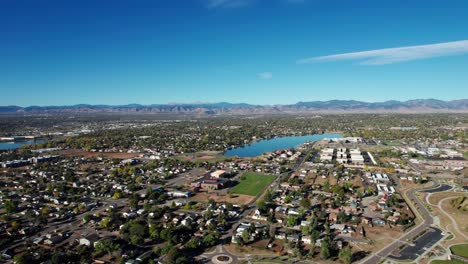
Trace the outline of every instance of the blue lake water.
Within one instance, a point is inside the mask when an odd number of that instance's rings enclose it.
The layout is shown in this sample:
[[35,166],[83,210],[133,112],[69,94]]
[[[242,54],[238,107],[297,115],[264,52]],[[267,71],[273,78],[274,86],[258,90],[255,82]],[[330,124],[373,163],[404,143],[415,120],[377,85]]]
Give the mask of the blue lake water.
[[272,139],[263,140],[252,143],[252,144],[239,147],[226,151],[224,155],[229,157],[233,156],[246,157],[255,157],[260,155],[266,152],[271,152],[276,150],[281,149],[293,148],[303,143],[312,141],[316,141],[321,140],[327,138],[340,138],[343,136],[339,134],[313,134],[315,135],[297,136],[292,136],[280,137]]
[[0,142],[0,149],[8,150],[20,148],[21,146],[35,144],[41,144],[46,142],[46,140],[39,140],[33,141],[35,140],[30,140],[30,141],[12,142]]

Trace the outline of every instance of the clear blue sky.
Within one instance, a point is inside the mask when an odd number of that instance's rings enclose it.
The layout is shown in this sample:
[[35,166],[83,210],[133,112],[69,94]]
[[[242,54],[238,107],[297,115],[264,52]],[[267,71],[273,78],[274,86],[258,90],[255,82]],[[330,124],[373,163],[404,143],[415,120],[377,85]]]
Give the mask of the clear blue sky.
[[379,1],[375,0],[192,0],[81,0],[77,1],[51,0],[0,0],[0,105],[63,105],[84,103],[93,104],[126,104],[130,103],[151,104],[175,102],[243,102],[259,104],[283,104],[304,101],[336,99],[353,99],[366,101],[403,100],[418,98],[434,98],[446,100],[468,98],[468,54],[465,41],[455,48],[437,48],[436,56],[420,54],[421,49],[411,50],[410,58],[402,58],[409,52],[377,51],[375,56],[384,56],[384,63],[372,63],[352,54],[321,58],[317,57],[346,53],[468,40],[468,0]]

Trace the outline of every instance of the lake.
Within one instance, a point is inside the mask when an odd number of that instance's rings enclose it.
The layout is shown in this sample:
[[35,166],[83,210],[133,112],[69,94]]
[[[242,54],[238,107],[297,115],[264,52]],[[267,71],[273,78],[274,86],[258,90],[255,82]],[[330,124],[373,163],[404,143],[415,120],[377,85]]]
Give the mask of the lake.
[[11,142],[0,142],[0,149],[6,150],[10,150],[20,148],[21,146],[35,144],[41,144],[46,142],[46,140],[39,140],[33,141],[35,140],[29,140],[29,141]]
[[306,142],[315,141],[321,140],[327,138],[340,138],[343,136],[339,134],[313,134],[315,135],[297,136],[288,136],[258,141],[251,144],[231,149],[225,152],[224,156],[230,157],[234,156],[245,157],[255,157],[260,155],[266,152],[271,152],[280,149],[294,148],[295,147]]

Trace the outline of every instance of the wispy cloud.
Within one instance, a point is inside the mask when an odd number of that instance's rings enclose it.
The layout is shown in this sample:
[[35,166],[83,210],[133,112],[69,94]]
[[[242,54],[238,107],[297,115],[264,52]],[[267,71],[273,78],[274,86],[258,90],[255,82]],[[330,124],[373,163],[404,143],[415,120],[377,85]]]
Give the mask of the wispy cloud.
[[257,0],[207,0],[206,2],[206,6],[209,8],[235,8],[240,7],[247,6],[255,2]]
[[468,53],[468,40],[463,40],[461,41],[449,42],[434,44],[402,47],[381,49],[348,53],[339,54],[301,59],[296,62],[299,64],[331,61],[346,60],[356,60],[360,61],[360,64],[369,65],[380,65],[397,63],[437,57],[458,55]]
[[[261,1],[265,3],[269,3],[271,0],[266,1],[258,0],[204,0],[207,8],[233,8],[249,6],[257,2]],[[310,0],[277,0],[290,4],[294,4],[305,3],[309,1]]]
[[259,76],[257,77],[263,80],[269,80],[273,78],[273,74],[270,72],[264,72],[260,73],[256,76]]

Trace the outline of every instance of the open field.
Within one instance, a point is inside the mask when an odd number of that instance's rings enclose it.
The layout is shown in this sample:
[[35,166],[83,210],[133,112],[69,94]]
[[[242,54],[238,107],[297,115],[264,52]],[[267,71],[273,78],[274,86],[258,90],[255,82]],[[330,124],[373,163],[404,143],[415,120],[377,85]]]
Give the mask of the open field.
[[369,251],[376,251],[384,247],[393,242],[400,237],[403,233],[399,227],[393,227],[391,228],[387,226],[383,227],[375,226],[376,227],[365,226],[366,234],[367,239],[371,240],[373,242],[370,244],[353,244],[353,246],[360,250]]
[[430,263],[432,264],[465,264],[467,263],[459,260],[435,260]]
[[191,197],[191,200],[201,202],[205,202],[209,200],[210,199],[212,199],[217,202],[226,202],[239,205],[242,205],[251,203],[255,198],[254,196],[238,194],[226,195],[221,195],[217,193],[211,193],[201,192],[194,195],[196,196]]
[[230,244],[225,246],[225,249],[229,252],[233,253],[237,255],[258,255],[275,256],[276,254],[272,251],[251,246],[241,246],[243,247],[234,244]]
[[451,247],[450,250],[451,250],[453,254],[464,257],[468,258],[468,244],[459,244],[461,245],[456,245]]
[[[450,205],[450,200],[445,198],[452,197],[457,197],[461,195],[466,195],[465,193],[447,192],[442,192],[440,193],[434,193],[429,197],[429,201],[432,205],[431,206],[432,212],[434,216],[438,216],[440,218],[441,226],[451,231],[451,232],[456,237],[452,240],[444,241],[443,245],[447,247],[451,245],[459,243],[466,242],[465,238],[461,235],[468,236],[468,231],[467,227],[468,219],[468,212],[463,212],[462,210],[458,210]],[[461,234],[454,228],[452,221],[446,214],[442,213],[438,207],[439,202],[443,200],[440,204],[442,209],[450,215],[455,221]]]
[[63,150],[57,151],[57,154],[61,155],[70,156],[74,156],[95,157],[104,157],[108,158],[125,159],[136,157],[140,154],[138,153],[114,152],[89,152],[84,150],[78,149],[65,149],[67,150]]
[[240,183],[230,190],[230,193],[237,194],[243,194],[247,195],[256,196],[260,194],[266,187],[272,183],[276,176],[270,175],[264,175],[251,172],[243,174],[243,178],[245,175],[245,179],[240,181]]
[[227,159],[227,157],[224,157],[220,151],[200,151],[202,152],[192,153],[187,153],[176,156],[174,157],[195,162],[211,161],[212,162],[219,162],[223,161]]

